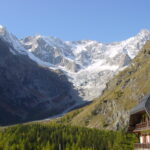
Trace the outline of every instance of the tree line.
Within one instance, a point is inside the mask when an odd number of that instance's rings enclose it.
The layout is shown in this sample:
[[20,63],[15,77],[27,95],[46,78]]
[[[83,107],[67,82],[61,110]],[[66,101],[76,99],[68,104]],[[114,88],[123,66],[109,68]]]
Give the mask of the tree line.
[[126,133],[122,131],[110,131],[94,129],[91,129],[83,127],[78,127],[67,125],[62,125],[54,123],[48,124],[40,124],[36,123],[38,124],[18,125],[13,127],[3,128],[0,131],[0,150],[132,150],[133,148],[134,143],[136,139],[134,135]]

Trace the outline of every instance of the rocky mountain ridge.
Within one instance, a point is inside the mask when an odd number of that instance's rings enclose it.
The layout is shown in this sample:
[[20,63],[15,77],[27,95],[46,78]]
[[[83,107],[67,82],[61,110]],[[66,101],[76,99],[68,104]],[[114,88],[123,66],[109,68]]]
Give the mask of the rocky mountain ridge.
[[39,35],[27,37],[21,41],[25,48],[35,56],[39,58],[41,61],[45,62],[48,67],[52,68],[56,68],[62,70],[67,76],[70,82],[72,82],[75,88],[79,93],[80,97],[84,100],[92,100],[97,97],[101,95],[101,93],[104,89],[106,87],[106,83],[116,74],[121,70],[128,66],[133,58],[136,56],[146,41],[150,39],[150,31],[146,30],[142,30],[137,35],[128,39],[124,41],[106,44],[95,41],[89,40],[84,40],[73,42],[67,41],[63,41],[59,39],[52,37],[47,37]]
[[67,41],[63,41],[57,38],[51,37],[47,37],[39,35],[35,36],[31,36],[27,37],[22,40],[18,40],[14,35],[8,32],[5,27],[0,26],[0,36],[10,43],[14,45],[15,49],[29,56],[30,58],[41,66],[47,67],[54,70],[60,70],[64,72],[68,79],[73,85],[76,90],[78,91],[79,95],[83,100],[87,101],[92,100],[97,97],[101,95],[102,92],[105,88],[108,81],[116,74],[123,69],[129,65],[131,61],[138,53],[146,41],[150,39],[150,31],[146,30],[142,30],[135,36],[128,39],[124,41],[111,43],[106,44],[95,41],[89,40],[84,40],[73,42]]

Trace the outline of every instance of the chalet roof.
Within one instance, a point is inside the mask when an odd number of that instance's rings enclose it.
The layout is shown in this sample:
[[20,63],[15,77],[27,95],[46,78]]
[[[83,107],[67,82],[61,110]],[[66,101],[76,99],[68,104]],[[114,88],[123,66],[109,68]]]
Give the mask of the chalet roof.
[[144,110],[148,113],[149,117],[150,115],[150,93],[148,93],[142,100],[142,102],[132,109],[130,112],[131,115]]

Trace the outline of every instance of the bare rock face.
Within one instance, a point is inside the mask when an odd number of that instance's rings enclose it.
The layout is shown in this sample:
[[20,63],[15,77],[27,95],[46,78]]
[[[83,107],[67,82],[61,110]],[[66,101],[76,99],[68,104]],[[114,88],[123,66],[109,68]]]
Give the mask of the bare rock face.
[[81,67],[69,58],[70,57],[73,55],[71,51],[70,52],[70,47],[68,46],[62,41],[58,39],[54,38],[51,37],[51,38],[39,36],[34,36],[36,37],[28,37],[21,41],[26,49],[28,49],[28,51],[32,52],[35,56],[39,58],[43,61],[48,63],[56,67],[59,66],[71,71],[74,72],[79,71],[77,70]]
[[98,106],[96,110],[93,111],[94,115],[103,115],[103,116],[105,119],[103,123],[103,128],[108,129],[114,130],[118,130],[124,128],[126,128],[128,126],[129,116],[129,111],[125,111],[123,108],[123,106],[115,102],[117,101],[114,100],[106,100],[102,102],[101,105]]
[[31,120],[40,119],[54,115],[62,112],[71,106],[75,104],[75,101],[71,95],[72,90],[72,86],[68,81],[66,77],[62,72],[48,69],[40,66],[29,58],[28,55],[23,55],[16,51],[13,46],[9,43],[4,41],[5,40],[0,39],[0,113],[0,124],[3,125],[21,122]]

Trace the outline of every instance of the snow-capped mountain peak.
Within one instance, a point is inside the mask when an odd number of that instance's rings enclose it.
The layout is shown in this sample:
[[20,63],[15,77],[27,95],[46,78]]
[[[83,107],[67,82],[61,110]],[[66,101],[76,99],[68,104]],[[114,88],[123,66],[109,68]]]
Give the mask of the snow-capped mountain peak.
[[150,31],[146,29],[142,29],[139,33],[139,35],[143,35],[144,36],[148,35],[149,37]]
[[3,34],[5,30],[6,30],[4,26],[0,25],[0,34]]
[[21,54],[26,54],[27,53],[25,48],[24,47],[20,42],[13,34],[8,32],[6,28],[4,26],[0,25],[0,39],[1,39],[10,44],[12,48],[12,49],[9,50],[14,54],[18,53],[19,52]]
[[121,70],[127,66],[133,58],[137,55],[139,51],[145,43],[146,41],[150,39],[150,31],[146,30],[141,30],[137,35],[126,40],[119,42],[105,44],[97,41],[88,40],[74,41],[73,42],[69,41],[63,41],[57,38],[51,37],[47,37],[39,35],[34,37],[28,37],[21,41],[26,48],[33,54],[41,60],[47,63],[53,64],[55,68],[60,69],[67,75],[69,80],[73,83],[75,87],[79,92],[81,97],[86,100],[91,100],[96,97],[100,95],[101,91],[104,89],[106,84],[110,78],[120,70]]
[[53,37],[49,36],[49,37],[41,35],[31,36],[27,37],[22,40],[18,40],[14,35],[10,33],[2,26],[0,26],[0,38],[4,40],[10,44],[14,48],[9,50],[14,54],[24,54],[28,55],[30,59],[31,59],[40,65],[53,69],[59,69],[63,71],[66,75],[70,81],[78,91],[80,96],[85,100],[91,100],[95,98],[101,94],[105,87],[107,82],[118,72],[124,68],[128,66],[131,61],[138,53],[147,40],[150,40],[150,31],[146,30],[142,30],[135,36],[123,41],[119,42],[110,43],[106,44],[91,40],[85,40],[70,42],[72,41],[64,41],[60,39]]

